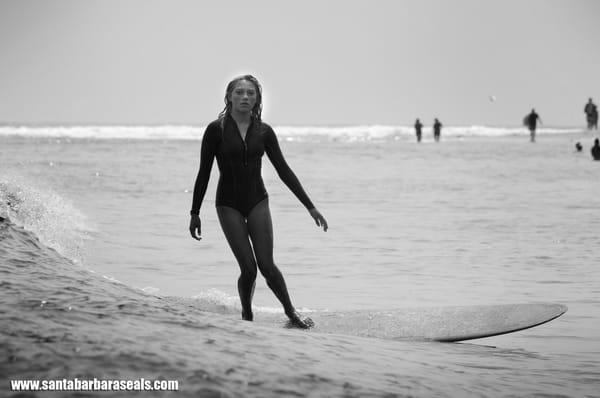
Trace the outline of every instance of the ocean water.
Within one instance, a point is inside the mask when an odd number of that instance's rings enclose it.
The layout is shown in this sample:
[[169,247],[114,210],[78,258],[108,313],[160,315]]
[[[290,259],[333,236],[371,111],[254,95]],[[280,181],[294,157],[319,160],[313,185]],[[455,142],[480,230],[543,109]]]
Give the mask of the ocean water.
[[[202,127],[83,127],[0,127],[0,242],[0,352],[1,396],[90,396],[94,393],[32,392],[22,395],[10,390],[10,379],[159,379],[179,381],[179,392],[140,392],[144,396],[286,397],[497,396],[599,396],[600,386],[600,162],[592,161],[588,150],[597,134],[574,129],[541,129],[536,144],[528,143],[528,134],[520,128],[458,127],[443,129],[441,143],[433,143],[426,129],[424,142],[416,144],[410,127],[368,126],[328,128],[276,127],[285,156],[331,228],[325,233],[317,228],[304,208],[279,180],[268,160],[263,161],[263,175],[269,194],[275,234],[275,260],[285,276],[295,306],[308,314],[315,310],[344,311],[429,306],[550,302],[566,304],[569,312],[550,323],[521,332],[461,343],[391,340],[273,328],[238,320],[237,266],[216,220],[214,198],[218,174],[215,166],[201,213],[203,240],[192,240],[187,230],[193,185],[199,161]],[[256,315],[284,313],[260,276],[255,291]],[[584,144],[582,153],[574,152],[575,141]],[[112,392],[103,395],[128,396],[133,392]]]

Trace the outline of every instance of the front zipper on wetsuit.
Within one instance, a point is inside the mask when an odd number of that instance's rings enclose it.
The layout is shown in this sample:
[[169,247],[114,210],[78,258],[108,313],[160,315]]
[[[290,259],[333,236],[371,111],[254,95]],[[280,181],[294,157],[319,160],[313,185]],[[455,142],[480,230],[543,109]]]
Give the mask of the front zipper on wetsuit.
[[246,137],[242,137],[241,132],[239,129],[239,127],[236,123],[236,127],[238,127],[238,131],[238,135],[242,142],[244,150],[243,155],[243,160],[244,166],[247,166],[248,165],[247,156],[247,144],[245,138],[249,137],[248,136],[250,128],[248,127],[247,131],[246,132]]
[[244,166],[246,166],[248,165],[247,160],[247,145],[245,141],[246,140],[243,140],[244,152]]
[[[247,145],[246,141],[242,136],[240,132],[238,135],[240,138],[242,142],[244,150],[243,153],[243,158],[244,166],[246,166],[248,165],[247,158]],[[248,135],[248,130],[246,133],[246,139]]]

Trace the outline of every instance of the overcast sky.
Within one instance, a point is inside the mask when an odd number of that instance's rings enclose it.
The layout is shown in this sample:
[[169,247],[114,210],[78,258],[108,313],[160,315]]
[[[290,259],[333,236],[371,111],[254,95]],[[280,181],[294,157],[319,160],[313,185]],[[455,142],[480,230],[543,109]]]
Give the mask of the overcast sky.
[[573,126],[584,124],[583,107],[589,96],[600,102],[600,0],[413,0],[301,0],[203,1],[161,0],[0,0],[0,122],[106,124],[206,124],[222,110],[225,85],[232,77],[246,72],[256,75],[264,88],[264,119],[276,125],[412,124],[417,116],[428,124],[437,116],[447,125],[518,125],[526,112],[535,106],[546,125]]

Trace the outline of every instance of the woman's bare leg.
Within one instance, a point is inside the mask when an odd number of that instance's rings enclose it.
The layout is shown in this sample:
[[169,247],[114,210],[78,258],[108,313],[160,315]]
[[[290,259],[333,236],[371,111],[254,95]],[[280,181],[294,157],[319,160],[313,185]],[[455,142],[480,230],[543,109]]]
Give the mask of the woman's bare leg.
[[267,198],[255,206],[250,213],[247,220],[248,229],[253,246],[258,268],[267,281],[267,284],[282,304],[285,312],[294,326],[303,328],[307,328],[313,325],[312,320],[308,319],[302,319],[295,309],[291,302],[283,275],[275,264],[273,258],[273,234],[272,221]]
[[218,217],[223,231],[239,265],[241,273],[238,282],[238,292],[240,297],[242,308],[242,319],[251,321],[253,320],[252,305],[252,301],[257,273],[257,267],[252,248],[249,239],[249,233],[246,221],[239,211],[225,206],[218,206],[217,211]]

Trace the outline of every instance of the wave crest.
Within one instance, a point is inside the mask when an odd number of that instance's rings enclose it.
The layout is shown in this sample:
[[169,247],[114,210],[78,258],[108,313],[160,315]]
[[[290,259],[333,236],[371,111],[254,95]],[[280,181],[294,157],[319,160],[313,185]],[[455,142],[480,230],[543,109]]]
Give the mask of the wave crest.
[[[166,140],[201,140],[206,126],[178,126],[166,125],[164,126],[74,126],[30,127],[26,126],[14,127],[8,126],[0,127],[0,136],[15,136],[44,138],[103,139],[143,139]],[[346,142],[363,141],[390,141],[411,138],[416,134],[413,126],[374,125],[340,126],[329,127],[321,126],[273,126],[278,135],[290,141],[314,141],[329,140]],[[528,136],[529,132],[525,127],[501,127],[472,125],[474,126],[445,126],[442,131],[443,137],[496,137],[520,135]],[[542,134],[574,134],[583,132],[583,128],[542,128],[537,131]],[[424,136],[432,136],[432,129],[429,125],[422,129]]]
[[67,200],[51,190],[47,188],[42,189],[37,187],[23,178],[14,176],[0,176],[0,217],[7,218],[16,224],[34,233],[41,242],[76,263],[81,262],[82,257],[81,253],[84,241],[92,230],[88,227],[86,217]]

